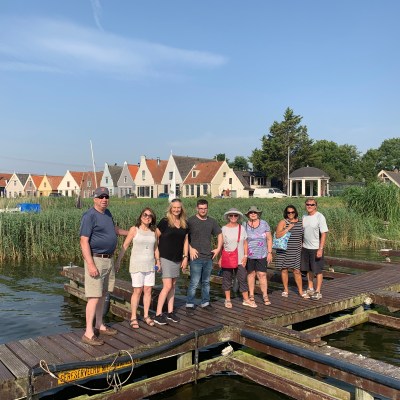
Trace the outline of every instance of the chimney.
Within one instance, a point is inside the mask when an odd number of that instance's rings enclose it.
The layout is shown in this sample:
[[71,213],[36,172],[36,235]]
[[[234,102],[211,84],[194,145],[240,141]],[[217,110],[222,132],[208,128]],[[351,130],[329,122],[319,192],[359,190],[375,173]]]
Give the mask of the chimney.
[[157,166],[161,165],[160,164],[160,157],[157,157]]

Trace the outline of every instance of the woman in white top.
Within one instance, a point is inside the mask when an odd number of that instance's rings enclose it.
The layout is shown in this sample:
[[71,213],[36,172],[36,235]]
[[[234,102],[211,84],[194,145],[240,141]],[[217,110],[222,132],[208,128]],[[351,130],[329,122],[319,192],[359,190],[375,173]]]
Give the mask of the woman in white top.
[[143,302],[144,314],[143,319],[149,326],[154,326],[154,322],[149,315],[149,311],[151,300],[151,292],[155,282],[155,265],[160,270],[160,260],[156,232],[156,216],[152,209],[147,207],[143,209],[135,225],[131,227],[121,249],[116,265],[116,272],[120,267],[120,263],[128,247],[132,242],[132,248],[129,267],[132,279],[133,292],[131,298],[131,310],[132,314],[130,322],[130,326],[134,329],[138,329],[137,310],[139,303],[140,297],[143,291]]

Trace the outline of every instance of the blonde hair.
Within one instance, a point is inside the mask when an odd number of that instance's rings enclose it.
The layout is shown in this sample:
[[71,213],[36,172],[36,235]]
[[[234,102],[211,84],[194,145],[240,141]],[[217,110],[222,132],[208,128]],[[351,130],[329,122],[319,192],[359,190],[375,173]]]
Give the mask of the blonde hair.
[[182,201],[179,199],[173,199],[170,203],[166,213],[166,218],[168,221],[168,225],[171,227],[175,227],[174,221],[175,221],[174,217],[172,213],[172,207],[175,203],[179,202],[181,206],[181,211],[179,216],[180,226],[181,228],[186,229],[187,227],[187,220],[186,222],[187,216]]

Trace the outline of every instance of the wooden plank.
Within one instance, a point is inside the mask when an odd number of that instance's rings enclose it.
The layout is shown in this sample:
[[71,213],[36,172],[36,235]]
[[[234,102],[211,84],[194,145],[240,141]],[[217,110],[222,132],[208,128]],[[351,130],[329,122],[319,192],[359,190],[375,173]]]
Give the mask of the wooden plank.
[[2,344],[0,347],[0,359],[1,361],[15,377],[19,378],[28,377],[29,368],[24,362],[9,349],[6,345]]
[[354,269],[359,269],[369,271],[380,269],[386,266],[387,264],[381,262],[369,261],[364,261],[344,258],[340,258],[325,256],[325,261],[326,265],[333,266],[339,266]]
[[393,291],[381,290],[383,291],[377,291],[371,294],[371,298],[372,298],[374,304],[383,305],[381,306],[391,307],[395,308],[400,309],[400,293]]
[[370,323],[374,323],[382,326],[400,330],[400,318],[398,318],[391,316],[383,315],[376,313],[370,313],[369,316],[369,321]]

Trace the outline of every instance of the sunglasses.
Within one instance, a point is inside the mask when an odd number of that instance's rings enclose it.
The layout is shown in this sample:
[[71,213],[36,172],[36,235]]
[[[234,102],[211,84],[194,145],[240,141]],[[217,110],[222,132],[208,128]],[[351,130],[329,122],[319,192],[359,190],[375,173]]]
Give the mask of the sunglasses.
[[259,214],[255,211],[251,211],[247,214]]
[[143,213],[142,217],[149,218],[153,218],[153,215],[152,214],[144,213]]
[[287,214],[295,214],[295,212],[293,211],[287,211]]
[[306,203],[307,208],[308,207],[312,207],[316,206],[315,202],[314,204],[308,203]]
[[99,199],[109,199],[109,196],[107,195],[102,195],[100,196],[96,197]]
[[229,214],[228,217],[231,218],[233,217],[238,218],[238,214]]

